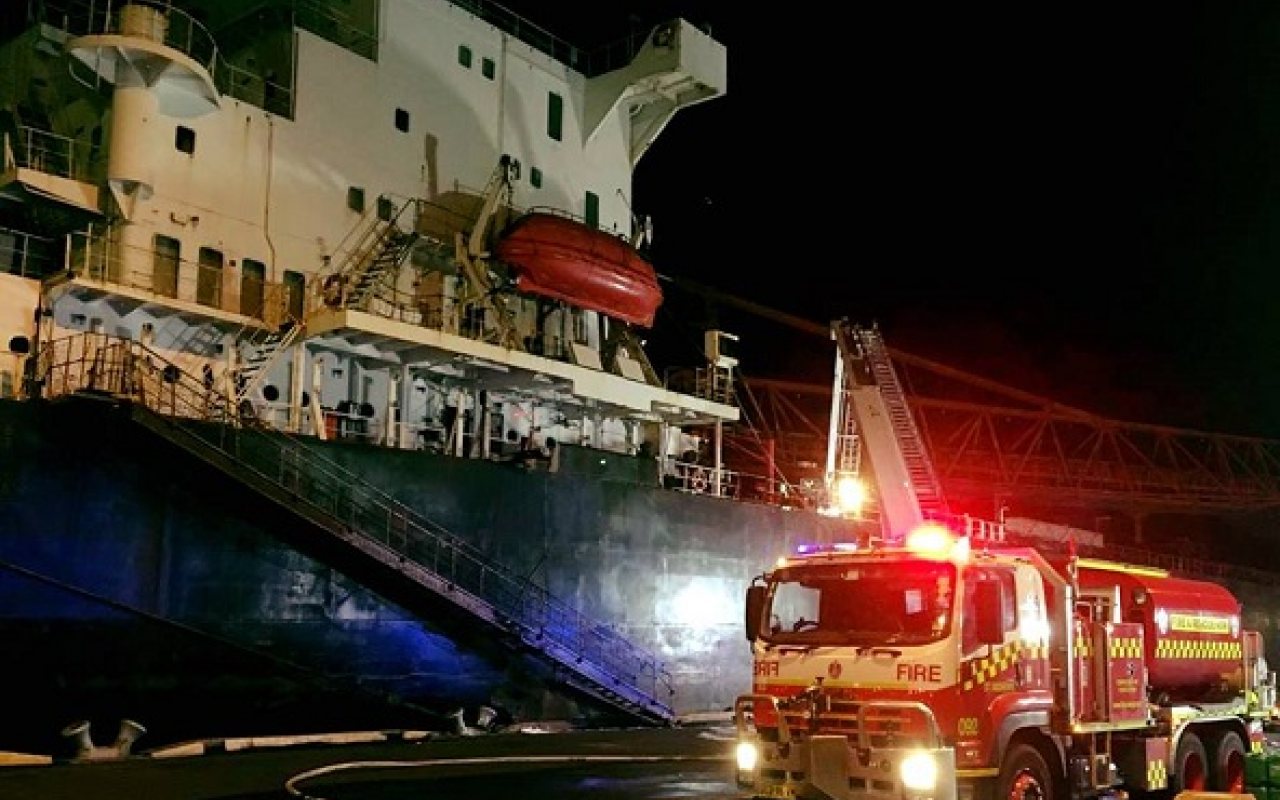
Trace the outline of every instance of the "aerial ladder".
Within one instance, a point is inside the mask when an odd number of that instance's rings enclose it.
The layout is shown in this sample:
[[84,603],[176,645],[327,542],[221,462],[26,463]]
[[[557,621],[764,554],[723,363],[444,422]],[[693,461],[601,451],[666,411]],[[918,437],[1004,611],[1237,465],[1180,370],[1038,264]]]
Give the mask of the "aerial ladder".
[[906,534],[928,520],[945,520],[951,515],[924,440],[911,413],[904,392],[877,326],[865,329],[843,319],[832,323],[832,337],[837,344],[825,480],[829,498],[838,496],[842,482],[860,478],[861,457],[865,455],[875,479],[883,540],[899,542]]

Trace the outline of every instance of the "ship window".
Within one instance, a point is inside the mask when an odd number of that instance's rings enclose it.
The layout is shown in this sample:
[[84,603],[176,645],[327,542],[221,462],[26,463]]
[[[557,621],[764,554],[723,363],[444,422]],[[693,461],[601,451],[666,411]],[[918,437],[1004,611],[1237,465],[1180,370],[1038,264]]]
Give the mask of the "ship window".
[[540,169],[536,167],[532,167],[530,174],[530,183],[535,188],[540,188],[542,185],[542,173]]
[[395,207],[393,201],[389,198],[385,196],[379,196],[377,203],[377,214],[378,218],[384,221],[391,221],[395,215]]
[[8,343],[9,351],[15,354],[24,355],[30,353],[30,340],[25,336],[18,335],[11,338]]
[[287,302],[287,310],[290,317],[295,320],[303,319],[304,308],[305,276],[301,273],[294,271],[284,271],[284,284]]
[[194,154],[196,134],[194,130],[185,126],[177,126],[175,134],[175,147],[178,151],[190,154]]
[[410,127],[410,119],[408,111],[398,107],[395,111],[395,127],[402,132],[408,132]]
[[153,268],[152,289],[157,294],[171,298],[177,295],[178,276],[180,260],[180,242],[172,237],[156,234],[153,238]]
[[593,228],[599,227],[599,197],[591,191],[587,191],[585,197],[585,208],[584,215],[586,224]]
[[347,205],[349,209],[358,212],[363,212],[365,208],[365,193],[363,187],[348,187],[347,196]]
[[224,259],[222,252],[212,248],[203,247],[199,249],[196,299],[199,304],[216,308],[221,308],[222,275]]
[[259,261],[247,258],[242,260],[240,298],[241,314],[264,320],[264,303],[265,265]]
[[472,64],[472,51],[467,45],[460,45],[458,49],[458,63],[466,68],[470,68]]
[[547,132],[550,138],[560,141],[562,138],[563,98],[555,92],[550,92],[548,99],[548,107]]
[[492,80],[494,79],[496,72],[496,67],[495,62],[491,59],[486,57],[482,59],[482,73],[485,78]]

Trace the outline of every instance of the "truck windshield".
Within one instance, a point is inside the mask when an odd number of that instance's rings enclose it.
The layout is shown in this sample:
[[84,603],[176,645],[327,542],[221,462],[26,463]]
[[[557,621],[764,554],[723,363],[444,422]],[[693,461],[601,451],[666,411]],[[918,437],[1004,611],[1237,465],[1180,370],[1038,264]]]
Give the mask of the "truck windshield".
[[859,565],[807,564],[777,569],[771,577],[768,609],[762,639],[775,644],[843,645],[924,644],[946,636],[951,625],[956,578],[956,567],[949,562],[927,561],[864,563]]

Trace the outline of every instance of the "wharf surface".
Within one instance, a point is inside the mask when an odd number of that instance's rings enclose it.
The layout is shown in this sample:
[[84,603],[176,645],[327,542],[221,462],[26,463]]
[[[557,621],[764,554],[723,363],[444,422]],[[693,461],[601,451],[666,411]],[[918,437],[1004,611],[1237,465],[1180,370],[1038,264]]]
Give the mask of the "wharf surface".
[[317,737],[268,737],[198,741],[143,752],[124,758],[64,760],[10,754],[0,759],[0,800],[322,800],[449,797],[731,798],[741,796],[734,786],[732,725],[720,721],[662,728],[574,730],[532,726],[493,734],[449,735],[420,732],[356,732]]

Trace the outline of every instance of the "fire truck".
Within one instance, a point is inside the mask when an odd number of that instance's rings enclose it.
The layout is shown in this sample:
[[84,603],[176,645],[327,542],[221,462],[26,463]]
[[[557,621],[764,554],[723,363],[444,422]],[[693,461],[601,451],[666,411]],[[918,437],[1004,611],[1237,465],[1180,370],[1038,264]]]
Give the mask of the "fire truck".
[[[986,798],[1054,800],[1184,791],[1244,792],[1246,754],[1263,746],[1264,725],[1276,704],[1275,676],[1267,668],[1260,634],[1241,629],[1241,606],[1226,588],[1152,568],[974,540],[922,511],[928,488],[912,489],[909,447],[865,441],[882,497],[882,533],[851,544],[808,548],[788,555],[751,583],[746,592],[745,632],[754,656],[753,690],[735,700],[738,784],[752,796],[774,798]],[[870,364],[879,333],[837,326],[844,379],[838,386],[862,436],[874,438],[894,399]],[[856,398],[851,374],[880,391]]]

